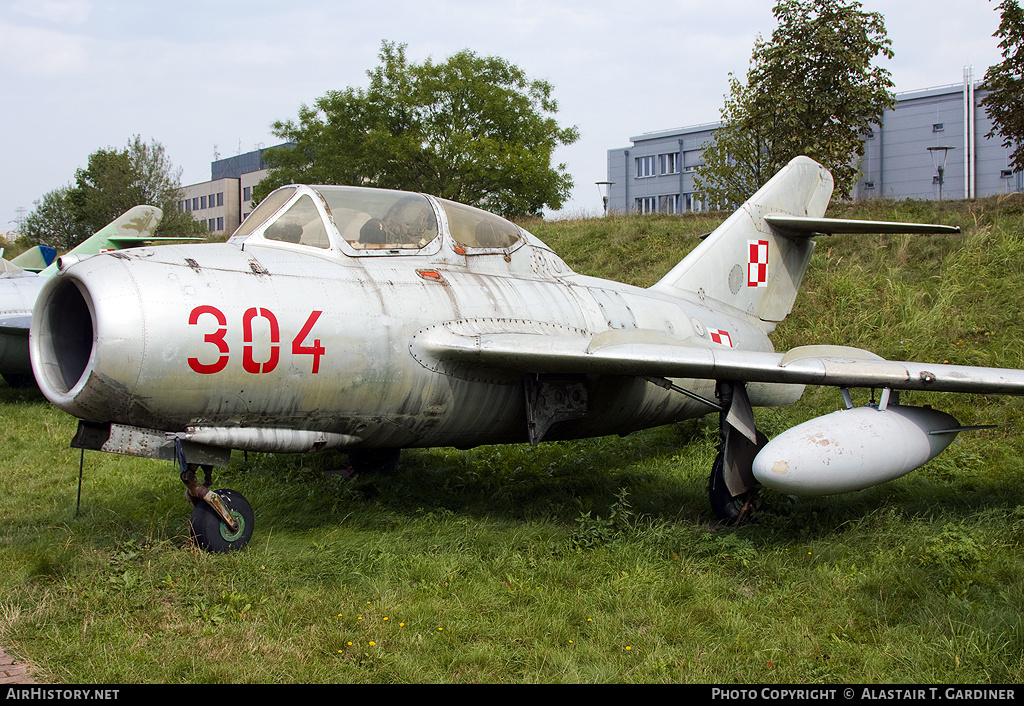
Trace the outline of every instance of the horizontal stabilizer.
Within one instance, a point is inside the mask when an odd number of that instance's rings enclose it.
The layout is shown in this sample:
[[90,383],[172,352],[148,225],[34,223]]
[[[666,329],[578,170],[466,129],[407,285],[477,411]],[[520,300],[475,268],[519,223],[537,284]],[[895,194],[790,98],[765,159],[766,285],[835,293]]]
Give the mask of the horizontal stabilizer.
[[818,234],[955,234],[961,232],[959,227],[946,225],[825,218],[817,218],[774,213],[764,215],[765,222],[777,233],[784,236],[812,236]]
[[117,249],[121,249],[136,244],[159,242],[163,241],[170,242],[205,241],[207,238],[199,237],[154,237],[146,235],[114,235],[107,238],[110,243],[117,245]]

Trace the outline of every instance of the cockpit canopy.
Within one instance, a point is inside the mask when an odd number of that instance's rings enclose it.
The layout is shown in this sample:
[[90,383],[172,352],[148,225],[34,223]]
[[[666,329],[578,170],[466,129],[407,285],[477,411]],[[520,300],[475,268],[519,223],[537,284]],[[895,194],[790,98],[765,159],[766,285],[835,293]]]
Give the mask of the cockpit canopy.
[[415,193],[350,186],[285,186],[271,193],[249,216],[232,236],[236,241],[257,232],[267,241],[299,244],[328,250],[333,245],[350,254],[396,254],[420,252],[436,241],[442,230],[439,220],[444,218],[456,251],[465,254],[511,249],[524,238],[520,229],[509,221],[480,209]]

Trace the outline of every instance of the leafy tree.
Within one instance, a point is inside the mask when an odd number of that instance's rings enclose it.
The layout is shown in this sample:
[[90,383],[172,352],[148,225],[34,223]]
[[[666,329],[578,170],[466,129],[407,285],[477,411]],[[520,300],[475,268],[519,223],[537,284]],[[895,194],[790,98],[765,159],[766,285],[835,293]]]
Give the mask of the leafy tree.
[[1024,171],[1024,13],[1016,0],[1003,0],[999,5],[1001,17],[998,29],[993,36],[1000,38],[999,45],[1002,52],[1003,61],[988,68],[984,78],[984,87],[989,91],[980,102],[993,122],[995,128],[985,136],[992,139],[997,133],[1003,138],[1003,146],[1012,150],[1010,158],[1013,171]]
[[189,237],[208,234],[206,226],[179,210],[177,203],[182,197],[180,182],[181,170],[174,168],[161,144],[155,141],[147,143],[136,135],[123,150],[110,148],[98,150],[89,156],[87,166],[76,170],[74,184],[47,193],[41,200],[35,202],[36,208],[26,219],[24,239],[26,244],[46,244],[61,250],[70,249],[135,205],[148,204],[160,207],[164,214],[157,234],[170,237]]
[[722,126],[704,150],[703,165],[696,170],[697,191],[706,202],[723,205],[742,202],[793,157],[807,154],[831,170],[838,194],[848,197],[858,177],[857,158],[864,154],[863,137],[895,103],[889,71],[871,64],[877,56],[893,57],[881,13],[862,11],[860,2],[849,0],[779,0],[772,11],[779,23],[769,41],[760,36],[755,43],[745,85],[732,76],[729,96],[722,111]]
[[481,57],[466,49],[439,63],[412,64],[406,59],[406,46],[384,41],[379,56],[382,65],[368,72],[369,87],[329,91],[311,106],[301,105],[297,121],[274,122],[273,134],[293,144],[263,153],[270,171],[256,189],[257,201],[278,186],[289,183],[353,184],[420,191],[481,207],[511,217],[540,213],[544,207],[560,208],[573,184],[564,164],[551,167],[554,148],[577,141],[578,128],[560,128],[553,116],[558,111],[551,83],[529,79],[521,69],[498,57]]
[[89,232],[73,212],[67,198],[70,186],[65,186],[45,194],[41,199],[34,202],[35,208],[25,219],[18,242],[19,245],[25,248],[35,245],[47,245],[61,251],[67,251],[89,236]]

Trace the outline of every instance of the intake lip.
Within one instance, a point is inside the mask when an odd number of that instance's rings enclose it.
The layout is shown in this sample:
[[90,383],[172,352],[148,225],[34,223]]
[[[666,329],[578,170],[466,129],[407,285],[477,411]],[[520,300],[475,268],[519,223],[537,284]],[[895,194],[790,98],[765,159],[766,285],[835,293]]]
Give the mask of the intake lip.
[[33,373],[42,393],[59,409],[86,421],[127,423],[144,356],[145,328],[136,276],[121,258],[100,254],[75,263],[51,278],[42,288],[34,308],[29,345]]
[[74,277],[53,277],[41,291],[34,308],[30,346],[34,374],[44,395],[60,408],[74,397],[74,391],[83,385],[93,361],[96,338],[96,317],[92,298],[84,283]]

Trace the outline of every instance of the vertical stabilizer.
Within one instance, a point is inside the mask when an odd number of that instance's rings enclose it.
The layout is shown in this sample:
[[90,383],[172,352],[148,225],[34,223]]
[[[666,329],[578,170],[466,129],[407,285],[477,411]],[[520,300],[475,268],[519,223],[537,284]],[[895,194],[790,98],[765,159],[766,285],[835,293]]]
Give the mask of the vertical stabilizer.
[[783,320],[791,309],[814,247],[814,241],[806,235],[782,235],[765,221],[765,215],[776,214],[820,218],[826,210],[833,188],[833,178],[826,168],[807,157],[797,157],[783,168],[651,289],[672,294],[695,293],[705,299],[713,299],[773,324]]
[[[89,255],[136,245],[156,239],[153,235],[162,218],[163,213],[160,208],[141,204],[130,209],[71,250],[67,254]],[[54,261],[41,274],[48,276],[56,272],[58,265]]]

